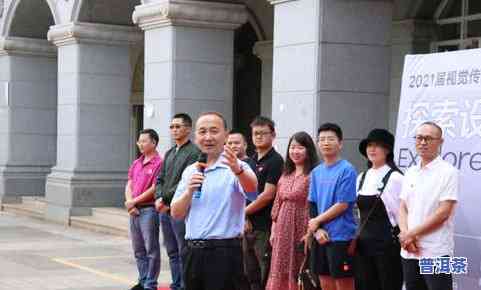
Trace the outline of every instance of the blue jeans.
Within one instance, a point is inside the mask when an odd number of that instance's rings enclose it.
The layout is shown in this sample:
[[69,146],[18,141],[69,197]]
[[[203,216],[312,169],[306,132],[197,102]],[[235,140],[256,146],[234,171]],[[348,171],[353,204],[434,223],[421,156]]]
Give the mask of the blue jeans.
[[158,215],[154,207],[139,208],[140,215],[130,217],[130,229],[133,249],[139,274],[139,283],[146,289],[152,290],[157,289],[157,282],[160,270],[160,256],[159,233],[159,220]]
[[176,220],[172,218],[169,214],[160,214],[161,226],[163,237],[164,245],[168,254],[171,272],[172,283],[169,287],[173,290],[179,290],[184,287],[183,274],[182,258],[182,253],[184,253],[186,244],[185,241],[185,222],[182,220]]

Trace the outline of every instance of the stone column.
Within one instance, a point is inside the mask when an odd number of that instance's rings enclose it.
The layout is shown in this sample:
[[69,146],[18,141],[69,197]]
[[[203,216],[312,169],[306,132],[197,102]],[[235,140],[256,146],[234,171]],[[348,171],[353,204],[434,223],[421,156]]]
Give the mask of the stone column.
[[46,177],[55,162],[57,125],[56,121],[57,107],[57,71],[56,48],[44,40],[12,37],[0,39],[0,203],[16,203],[21,202],[21,196],[43,196],[45,192],[45,183]]
[[261,91],[261,115],[272,117],[272,84],[273,62],[273,41],[260,41],[255,44],[254,49],[254,53],[262,62],[262,68]]
[[195,119],[201,111],[218,111],[224,114],[230,124],[232,120],[233,92],[233,45],[234,29],[248,20],[244,5],[223,3],[182,0],[169,0],[158,3],[154,3],[137,6],[133,15],[133,19],[145,32],[145,74],[144,107],[144,126],[154,128],[160,133],[160,150],[164,151],[171,144],[168,126],[171,117],[178,112],[187,112]]
[[111,206],[118,206],[122,204],[129,160],[129,130],[130,126],[129,101],[132,74],[129,62],[129,45],[142,41],[142,33],[135,27],[118,26],[84,23],[70,23],[51,27],[47,38],[58,47],[58,121],[57,162],[47,180],[46,189],[47,210],[46,219],[68,223],[70,215],[90,215],[92,207]]
[[304,130],[316,136],[319,123],[334,122],[341,124],[345,135],[343,156],[358,166],[363,165],[357,149],[359,140],[367,134],[370,129],[377,127],[387,127],[389,84],[390,46],[392,14],[392,1],[366,0],[270,0],[275,6],[273,89],[272,114],[279,127],[278,134],[282,153],[285,148],[288,138],[297,131]]
[[392,50],[391,57],[392,61],[391,70],[391,79],[389,105],[390,110],[389,121],[389,128],[394,132],[396,128],[399,106],[402,75],[404,62],[404,58],[407,54],[428,53],[431,51],[431,43],[435,34],[435,24],[431,21],[415,20],[411,19],[392,22]]

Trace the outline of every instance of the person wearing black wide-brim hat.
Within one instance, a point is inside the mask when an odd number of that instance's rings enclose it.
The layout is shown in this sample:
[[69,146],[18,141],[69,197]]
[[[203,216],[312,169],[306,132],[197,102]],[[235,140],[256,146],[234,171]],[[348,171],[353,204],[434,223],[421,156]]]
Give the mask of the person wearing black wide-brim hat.
[[401,191],[403,175],[394,162],[394,154],[393,154],[395,138],[390,132],[384,129],[374,129],[359,143],[359,151],[367,160],[367,170],[358,176],[357,185],[357,203],[360,214],[360,225],[358,231],[357,261],[356,290],[400,290],[402,286],[402,271],[400,253],[400,246],[397,241],[398,227],[398,215],[400,203],[399,195]]

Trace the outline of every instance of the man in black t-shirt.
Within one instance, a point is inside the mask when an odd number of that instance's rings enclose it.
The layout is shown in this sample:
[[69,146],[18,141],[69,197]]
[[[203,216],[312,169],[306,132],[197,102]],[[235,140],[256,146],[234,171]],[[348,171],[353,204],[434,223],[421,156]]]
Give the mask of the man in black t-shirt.
[[270,263],[270,259],[266,258],[270,256],[270,248],[269,241],[272,221],[271,220],[271,211],[276,192],[277,183],[283,171],[283,160],[280,154],[276,152],[272,145],[275,138],[275,124],[271,119],[260,116],[255,119],[251,124],[253,142],[256,148],[256,153],[252,158],[256,164],[255,172],[258,179],[258,194],[257,199],[248,204],[246,208],[246,224],[244,236],[244,258],[246,275],[250,285],[250,290],[258,290],[265,289]]

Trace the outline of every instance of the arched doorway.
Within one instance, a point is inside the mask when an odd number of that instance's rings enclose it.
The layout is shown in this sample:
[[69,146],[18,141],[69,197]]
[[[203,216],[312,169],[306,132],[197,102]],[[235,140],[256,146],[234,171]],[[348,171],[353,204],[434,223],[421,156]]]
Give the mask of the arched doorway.
[[0,202],[22,202],[22,196],[45,196],[45,180],[56,160],[57,146],[57,57],[55,47],[46,40],[50,25],[55,25],[55,16],[47,0],[18,0],[9,2],[5,10],[2,45],[1,62],[3,77],[1,81],[2,88],[7,100],[0,110],[0,118],[2,125],[0,136],[0,190]]
[[[246,136],[248,140],[251,140],[249,123],[257,116],[261,114],[261,84],[262,66],[261,61],[258,57],[254,55],[253,50],[254,45],[258,41],[256,33],[250,23],[246,23],[235,31],[234,46],[234,66],[233,119],[233,127],[241,131]],[[253,149],[249,141],[249,150],[251,154]]]
[[59,76],[59,108],[59,124],[65,124],[65,128],[58,135],[58,152],[56,165],[47,179],[46,188],[47,208],[45,214],[46,219],[69,223],[71,216],[90,215],[95,207],[121,206],[124,198],[119,193],[125,185],[130,158],[130,113],[133,72],[138,56],[132,57],[133,47],[142,46],[143,33],[132,24],[132,15],[134,8],[141,1],[121,0],[84,0],[77,2],[69,23],[51,27],[48,34],[49,40],[56,44],[58,48]]
[[[131,162],[137,158],[139,153],[136,143],[139,131],[143,130],[144,90],[144,48],[143,41],[131,47],[129,55],[132,74],[131,96],[129,101],[130,105],[129,114],[130,112],[130,137],[128,141],[130,145],[129,154],[129,159]],[[78,21],[84,22],[124,26],[135,26],[132,20],[132,14],[136,6],[141,4],[141,0],[126,0],[122,1],[116,0],[84,0],[78,12]]]
[[78,12],[78,21],[83,22],[127,26],[134,26],[132,19],[132,14],[136,6],[141,4],[141,0],[83,0],[80,9]]
[[[53,14],[46,0],[21,0],[16,7],[14,11],[14,15],[9,29],[8,36],[39,39],[47,40],[47,34],[50,26],[55,25]],[[35,14],[35,18],[31,16]]]

